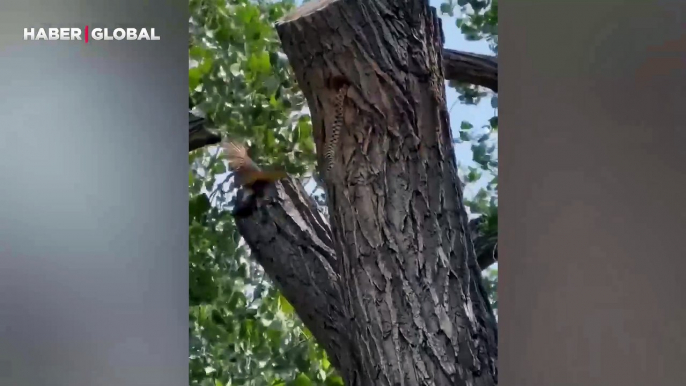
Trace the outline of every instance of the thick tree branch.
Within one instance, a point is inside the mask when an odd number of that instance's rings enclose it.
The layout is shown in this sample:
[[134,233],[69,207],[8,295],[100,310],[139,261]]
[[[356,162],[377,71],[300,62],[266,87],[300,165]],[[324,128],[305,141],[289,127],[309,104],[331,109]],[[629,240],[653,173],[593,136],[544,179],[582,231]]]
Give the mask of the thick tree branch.
[[[336,259],[328,223],[317,209],[316,205],[298,181],[291,179],[286,179],[267,189],[266,200],[261,200],[256,209],[250,216],[236,219],[239,231],[250,248],[252,255],[291,303],[301,319],[321,345],[334,354],[348,345],[346,327],[342,323],[345,319],[336,269]],[[348,359],[332,355],[332,362],[335,366],[346,365]]]
[[443,49],[443,63],[445,79],[484,87],[488,88],[497,93],[498,91],[498,65],[496,57],[465,52],[448,49]]

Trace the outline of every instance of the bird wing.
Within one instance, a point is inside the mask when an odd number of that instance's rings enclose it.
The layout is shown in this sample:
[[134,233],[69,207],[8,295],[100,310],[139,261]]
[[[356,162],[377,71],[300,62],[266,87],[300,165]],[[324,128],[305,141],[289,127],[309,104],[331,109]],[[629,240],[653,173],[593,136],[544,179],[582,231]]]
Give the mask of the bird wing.
[[228,160],[229,167],[234,173],[235,182],[242,186],[250,186],[258,181],[267,182],[273,182],[286,177],[287,175],[285,171],[262,171],[253,161],[248,155],[247,150],[244,146],[236,142],[231,141],[223,144],[223,148]]
[[260,170],[248,155],[247,150],[244,145],[234,142],[226,142],[222,146],[226,154],[230,169],[239,173],[245,171],[258,171]]
[[228,160],[228,166],[234,173],[234,178],[237,184],[241,186],[248,186],[250,185],[260,178],[261,170],[252,160],[248,155],[247,150],[242,144],[231,141],[223,144],[223,148]]

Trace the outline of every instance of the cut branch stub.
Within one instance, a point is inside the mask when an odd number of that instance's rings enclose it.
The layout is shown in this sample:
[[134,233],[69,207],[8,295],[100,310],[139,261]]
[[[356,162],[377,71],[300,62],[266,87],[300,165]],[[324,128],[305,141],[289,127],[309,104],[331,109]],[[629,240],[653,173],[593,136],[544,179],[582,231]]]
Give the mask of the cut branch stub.
[[216,144],[220,142],[221,138],[220,134],[212,130],[207,127],[208,122],[205,118],[199,117],[189,112],[189,151],[193,151],[203,147]]
[[483,55],[447,49],[443,49],[443,64],[445,72],[445,79],[467,84],[472,84],[488,88],[497,93],[498,91],[498,65],[497,60],[494,56]]

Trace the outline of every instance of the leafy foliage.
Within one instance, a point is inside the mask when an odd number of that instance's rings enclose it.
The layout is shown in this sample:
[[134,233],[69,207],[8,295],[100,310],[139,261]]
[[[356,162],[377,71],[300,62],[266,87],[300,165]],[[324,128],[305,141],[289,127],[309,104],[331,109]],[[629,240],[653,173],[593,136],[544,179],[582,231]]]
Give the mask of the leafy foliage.
[[453,17],[458,9],[459,15],[456,19],[456,24],[464,35],[466,40],[475,41],[486,39],[489,43],[493,51],[497,53],[498,39],[498,0],[446,0],[440,6],[440,11],[443,13]]
[[190,0],[191,16],[190,26],[191,38],[189,53],[192,67],[189,71],[189,85],[191,97],[198,109],[207,114],[212,121],[221,124],[224,133],[235,139],[251,140],[251,157],[261,163],[281,165],[291,174],[304,174],[315,160],[315,150],[312,138],[309,117],[301,112],[305,104],[305,99],[298,89],[272,24],[293,7],[293,2],[289,0],[278,2],[263,0],[256,1],[242,0]]
[[[248,247],[244,245],[228,211],[231,198],[225,163],[213,149],[201,149],[190,155],[189,191],[190,235],[190,384],[206,386],[249,385],[343,385],[323,351],[316,344],[286,301],[265,277],[261,268],[250,260]],[[309,117],[302,113],[304,99],[294,82],[272,24],[293,6],[292,2],[233,0],[227,2],[214,0],[191,0],[189,92],[195,108],[219,125],[224,136],[249,142],[252,157],[262,164],[278,164],[294,175],[303,175],[312,170],[315,154]]]

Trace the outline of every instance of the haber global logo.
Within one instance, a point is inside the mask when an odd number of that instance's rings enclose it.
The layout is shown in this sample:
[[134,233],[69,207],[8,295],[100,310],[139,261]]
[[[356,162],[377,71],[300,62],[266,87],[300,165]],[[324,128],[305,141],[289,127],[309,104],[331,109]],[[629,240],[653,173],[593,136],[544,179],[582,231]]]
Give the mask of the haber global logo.
[[89,39],[97,41],[128,40],[126,41],[137,40],[160,40],[160,36],[156,34],[155,28],[93,28],[89,30],[89,25],[82,28],[65,27],[59,28],[24,28],[24,40],[36,40],[79,41],[83,41],[88,44]]

